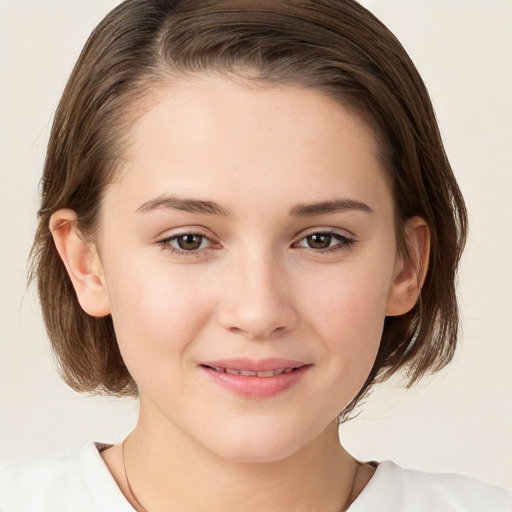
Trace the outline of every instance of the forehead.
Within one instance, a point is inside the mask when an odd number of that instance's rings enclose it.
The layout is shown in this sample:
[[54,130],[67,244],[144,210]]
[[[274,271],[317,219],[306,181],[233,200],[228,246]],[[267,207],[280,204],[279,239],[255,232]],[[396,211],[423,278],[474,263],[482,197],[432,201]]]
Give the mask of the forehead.
[[246,202],[272,199],[286,201],[286,196],[294,195],[301,200],[323,200],[327,191],[340,194],[370,195],[382,187],[388,191],[386,174],[380,165],[376,140],[372,129],[361,119],[319,91],[284,85],[265,85],[236,82],[224,77],[205,75],[188,80],[177,81],[151,89],[144,99],[144,105],[131,129],[124,152],[122,170],[115,184],[129,199],[131,190],[138,196],[154,196],[160,193],[192,195],[215,194],[219,201],[234,201],[238,197]]

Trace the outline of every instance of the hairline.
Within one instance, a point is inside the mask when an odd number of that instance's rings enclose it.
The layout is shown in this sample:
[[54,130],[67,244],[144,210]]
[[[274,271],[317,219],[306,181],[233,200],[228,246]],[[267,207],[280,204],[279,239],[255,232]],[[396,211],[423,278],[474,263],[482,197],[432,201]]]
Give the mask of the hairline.
[[94,240],[100,233],[101,204],[104,196],[110,185],[122,179],[124,174],[123,167],[124,156],[131,143],[132,137],[137,125],[152,109],[156,108],[174,86],[179,87],[196,80],[207,82],[212,79],[228,80],[236,85],[256,90],[260,90],[282,87],[292,89],[306,90],[319,94],[332,101],[353,116],[369,130],[374,144],[374,155],[381,168],[392,197],[396,244],[398,252],[407,258],[407,246],[404,226],[407,219],[400,218],[390,155],[390,144],[377,122],[368,111],[350,101],[350,94],[334,94],[329,86],[309,85],[306,80],[301,81],[297,73],[297,78],[262,76],[262,71],[252,66],[221,66],[217,68],[210,64],[202,70],[189,70],[163,63],[143,74],[133,82],[133,89],[124,95],[121,107],[115,112],[111,122],[117,127],[121,126],[120,135],[116,140],[115,156],[111,162],[110,168],[103,170],[111,176],[105,183],[100,195],[100,206],[95,225],[88,232]]

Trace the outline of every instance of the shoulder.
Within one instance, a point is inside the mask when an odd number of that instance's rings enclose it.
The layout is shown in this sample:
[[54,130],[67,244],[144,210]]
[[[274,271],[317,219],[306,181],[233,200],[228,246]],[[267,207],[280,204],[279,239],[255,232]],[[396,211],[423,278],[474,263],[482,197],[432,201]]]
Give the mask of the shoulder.
[[374,476],[360,496],[354,503],[354,508],[349,512],[361,512],[369,510],[370,502],[374,505],[380,503],[382,512],[404,512],[413,510],[417,512],[480,512],[484,511],[503,512],[512,512],[512,493],[503,489],[460,475],[431,473],[405,469],[389,461],[380,463]]
[[0,473],[0,510],[8,512],[13,511],[34,511],[49,512],[53,508],[57,510],[72,498],[79,507],[84,503],[90,506],[91,498],[83,481],[80,469],[80,461],[79,452],[57,458],[34,462],[13,465],[2,469]]
[[490,510],[497,512],[512,512],[512,494],[507,491],[471,478],[456,474],[448,474],[430,473],[419,471],[404,469],[392,463],[387,463],[388,470],[395,473],[397,478],[401,483],[404,503],[418,502],[419,498],[425,510],[441,510],[439,507],[444,507],[442,510],[465,511],[463,512]]
[[103,462],[97,448],[101,446],[91,442],[75,453],[35,462],[11,465],[0,470],[0,511],[5,512],[62,512],[72,510],[76,512],[99,512],[105,510],[128,512],[134,511],[126,502]]

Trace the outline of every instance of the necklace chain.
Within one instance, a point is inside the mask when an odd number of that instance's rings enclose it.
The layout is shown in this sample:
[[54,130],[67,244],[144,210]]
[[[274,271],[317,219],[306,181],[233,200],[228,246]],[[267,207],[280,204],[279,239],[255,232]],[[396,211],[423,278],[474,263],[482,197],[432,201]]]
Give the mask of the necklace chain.
[[127,438],[123,440],[122,445],[122,459],[125,477],[126,483],[131,496],[135,502],[138,507],[139,508],[140,508],[142,512],[148,512],[146,509],[140,502],[137,498],[132,488],[128,477],[125,460],[125,442]]
[[[132,498],[135,502],[138,508],[143,512],[148,512],[146,508],[142,505],[136,496],[132,488],[128,477],[125,459],[125,443],[126,439],[122,443],[122,459],[124,471],[125,478],[128,489]],[[354,496],[355,488],[356,481],[359,470],[362,465],[363,464],[356,460],[356,465],[352,479],[351,487],[347,497],[347,499],[340,512],[345,512],[353,502],[356,496]]]

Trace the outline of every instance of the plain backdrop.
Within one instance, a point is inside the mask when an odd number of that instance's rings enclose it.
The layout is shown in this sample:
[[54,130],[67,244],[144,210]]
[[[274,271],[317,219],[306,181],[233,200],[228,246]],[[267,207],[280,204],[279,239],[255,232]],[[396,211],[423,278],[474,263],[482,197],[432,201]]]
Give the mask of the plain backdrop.
[[[363,3],[393,30],[415,61],[430,90],[448,153],[468,204],[471,225],[469,242],[460,273],[460,292],[464,318],[464,335],[455,362],[443,372],[406,392],[395,381],[376,390],[361,415],[341,428],[344,444],[358,457],[377,460],[392,459],[403,465],[425,470],[458,472],[512,489],[512,347],[509,323],[512,314],[512,179],[510,152],[512,144],[512,0],[368,0]],[[69,73],[90,31],[117,0],[4,0],[0,2],[0,280],[0,464],[48,456],[77,449],[88,440],[119,441],[135,424],[138,404],[131,400],[83,397],[70,390],[59,380],[45,335],[34,290],[26,287],[27,257],[35,229],[39,180],[53,114]]]

